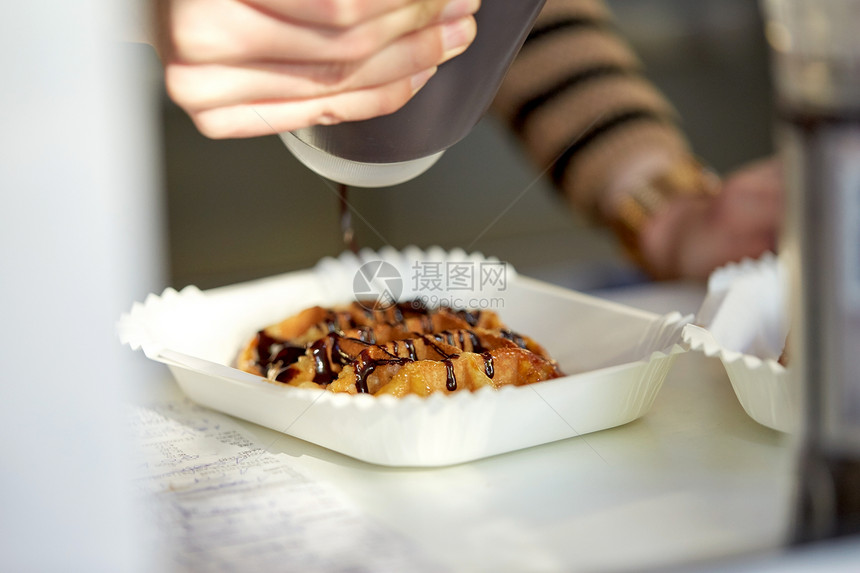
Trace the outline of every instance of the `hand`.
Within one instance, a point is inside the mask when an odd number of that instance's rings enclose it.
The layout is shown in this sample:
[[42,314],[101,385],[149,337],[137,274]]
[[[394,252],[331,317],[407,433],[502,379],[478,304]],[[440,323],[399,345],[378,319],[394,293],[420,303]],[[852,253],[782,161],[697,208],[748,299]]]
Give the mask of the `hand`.
[[723,182],[721,192],[714,197],[678,198],[654,217],[642,232],[641,243],[642,253],[655,278],[683,278],[706,279],[717,267],[746,258],[756,258],[768,251],[776,251],[783,215],[783,181],[779,160],[773,158],[750,164],[729,175]]
[[203,134],[213,138],[251,137],[316,125],[366,119],[399,110],[430,78],[439,64],[463,52],[476,36],[474,16],[481,0],[158,0],[159,39],[155,42],[165,67],[166,88],[171,98],[186,111]]

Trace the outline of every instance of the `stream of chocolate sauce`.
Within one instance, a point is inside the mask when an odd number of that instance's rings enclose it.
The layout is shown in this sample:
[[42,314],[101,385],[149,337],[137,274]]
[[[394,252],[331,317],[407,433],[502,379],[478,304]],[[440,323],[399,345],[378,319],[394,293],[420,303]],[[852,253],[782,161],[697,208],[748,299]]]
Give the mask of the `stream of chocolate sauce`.
[[342,236],[345,246],[354,253],[358,255],[358,248],[352,223],[352,218],[350,209],[347,201],[348,196],[349,186],[345,184],[339,184],[338,188],[339,200],[340,223]]

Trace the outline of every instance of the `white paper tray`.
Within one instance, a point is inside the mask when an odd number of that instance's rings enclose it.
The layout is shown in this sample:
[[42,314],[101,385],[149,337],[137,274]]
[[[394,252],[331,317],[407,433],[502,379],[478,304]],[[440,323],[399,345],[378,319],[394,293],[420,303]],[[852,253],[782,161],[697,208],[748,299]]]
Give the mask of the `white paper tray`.
[[735,393],[742,407],[750,417],[760,424],[785,433],[792,433],[797,427],[799,416],[799,402],[786,369],[775,360],[766,359],[725,349],[718,343],[707,329],[694,325],[687,325],[683,332],[684,341],[689,345],[691,350],[700,351],[709,356],[717,356],[724,366]]
[[788,327],[783,271],[777,258],[770,253],[757,260],[747,260],[718,269],[710,276],[708,294],[693,324],[685,325],[682,338],[691,350],[720,358],[740,404],[748,415],[760,424],[779,431],[789,433],[796,430],[800,419],[800,403],[799,388],[787,369],[777,361],[784,348]]
[[[688,320],[676,313],[662,317],[518,276],[509,266],[504,287],[491,295],[501,303],[496,310],[511,328],[531,336],[544,345],[565,372],[579,373],[529,386],[432,395],[427,398],[354,395],[276,385],[230,367],[241,345],[258,330],[312,304],[328,305],[352,301],[352,280],[362,261],[377,259],[393,263],[406,278],[417,261],[493,261],[459,251],[406,249],[363,252],[361,261],[351,254],[323,261],[314,269],[203,292],[193,287],[150,296],[120,319],[120,337],[133,348],[142,348],[149,358],[167,364],[183,391],[197,403],[308,441],[367,462],[391,466],[438,466],[460,463],[621,425],[639,418],[649,410],[680,347],[681,330]],[[417,294],[404,280],[403,300]]]

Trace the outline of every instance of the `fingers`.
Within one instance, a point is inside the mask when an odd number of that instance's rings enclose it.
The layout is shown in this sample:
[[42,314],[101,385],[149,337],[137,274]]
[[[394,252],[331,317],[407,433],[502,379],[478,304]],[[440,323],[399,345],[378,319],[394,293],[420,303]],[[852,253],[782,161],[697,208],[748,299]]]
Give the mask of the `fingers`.
[[771,235],[774,246],[782,224],[784,213],[783,183],[779,164],[775,159],[752,164],[740,170],[726,179],[721,193],[713,211],[714,223],[738,234],[748,235],[761,233]]
[[766,252],[775,250],[772,237],[766,233],[756,233],[740,235],[728,235],[724,233],[710,233],[703,231],[691,233],[685,238],[686,242],[679,249],[677,262],[678,276],[700,279],[707,279],[714,270],[731,262],[738,262],[746,258],[754,259],[759,257]]
[[723,226],[728,230],[745,233],[752,230],[761,229],[777,232],[781,225],[783,210],[782,198],[780,194],[765,192],[755,188],[738,191],[726,189],[716,203],[712,212],[715,225]]
[[189,113],[201,132],[211,137],[249,137],[322,124],[359,120],[391,113],[402,107],[429,78],[440,64],[463,52],[476,37],[475,12],[480,8],[479,0],[157,0],[161,29],[159,50],[165,65],[166,88],[171,98]]
[[398,38],[437,22],[444,16],[446,22],[475,14],[480,4],[479,0],[457,0],[447,11],[442,0],[413,1],[350,27],[335,27],[323,25],[311,25],[300,20],[277,17],[250,4],[234,0],[174,0],[170,7],[169,17],[171,60],[184,63],[219,63],[244,62],[257,60],[292,62],[302,61],[319,62],[359,61],[368,58]]
[[351,27],[389,12],[417,3],[425,5],[425,10],[431,14],[439,14],[439,20],[454,19],[471,12],[465,6],[475,3],[470,0],[440,0],[416,2],[412,0],[315,0],[311,1],[305,0],[250,0],[247,2],[260,9],[285,18],[323,26],[343,28]]
[[735,172],[725,180],[720,194],[714,197],[679,197],[657,214],[643,229],[640,239],[643,254],[656,278],[688,278],[705,279],[718,267],[747,258],[757,258],[768,251],[776,251],[784,214],[783,207],[783,181],[779,164],[775,159],[753,163]]
[[[410,0],[376,0],[371,2],[358,0],[314,0],[310,2],[306,0],[250,0],[248,3],[264,11],[268,11],[282,17],[293,19],[299,19],[304,22],[333,27],[349,27],[390,11],[401,8],[410,3]],[[295,17],[300,14],[300,18]]]
[[194,112],[189,114],[200,132],[211,138],[244,138],[290,131],[311,125],[329,125],[347,121],[358,121],[395,112],[407,102],[435,73],[435,68],[417,74],[413,77],[400,80],[381,86],[339,93],[327,97],[285,102],[266,102],[228,106]]
[[704,279],[718,267],[747,258],[754,259],[769,251],[776,252],[782,217],[781,202],[771,194],[759,192],[756,186],[744,192],[720,197],[707,204],[703,204],[700,211],[692,211],[678,227],[674,241],[677,246],[676,275]]
[[176,102],[189,112],[263,101],[293,101],[328,96],[343,92],[381,86],[411,77],[423,71],[433,69],[440,63],[463,51],[475,37],[476,31],[473,18],[464,18],[453,22],[424,29],[401,38],[366,60],[357,62],[307,63],[258,63],[241,66],[237,65],[207,64],[203,65],[171,64],[166,67],[166,81],[169,93]]
[[643,234],[643,252],[655,277],[665,279],[686,278],[705,279],[718,267],[747,258],[757,258],[766,252],[775,250],[780,219],[779,209],[749,211],[745,210],[727,209],[719,205],[722,198],[691,198],[676,200],[646,227]]

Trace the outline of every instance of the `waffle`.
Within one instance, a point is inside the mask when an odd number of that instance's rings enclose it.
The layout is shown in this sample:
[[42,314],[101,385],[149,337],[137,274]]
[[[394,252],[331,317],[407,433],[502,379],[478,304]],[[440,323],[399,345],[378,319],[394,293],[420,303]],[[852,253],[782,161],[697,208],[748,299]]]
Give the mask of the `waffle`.
[[562,376],[557,364],[537,342],[506,327],[495,312],[486,310],[458,310],[447,307],[428,308],[418,300],[380,307],[361,301],[334,308],[311,307],[259,331],[242,349],[237,359],[237,368],[261,376],[273,383],[312,388],[324,388],[333,392],[426,396],[435,392],[451,392],[509,385],[525,385]]

